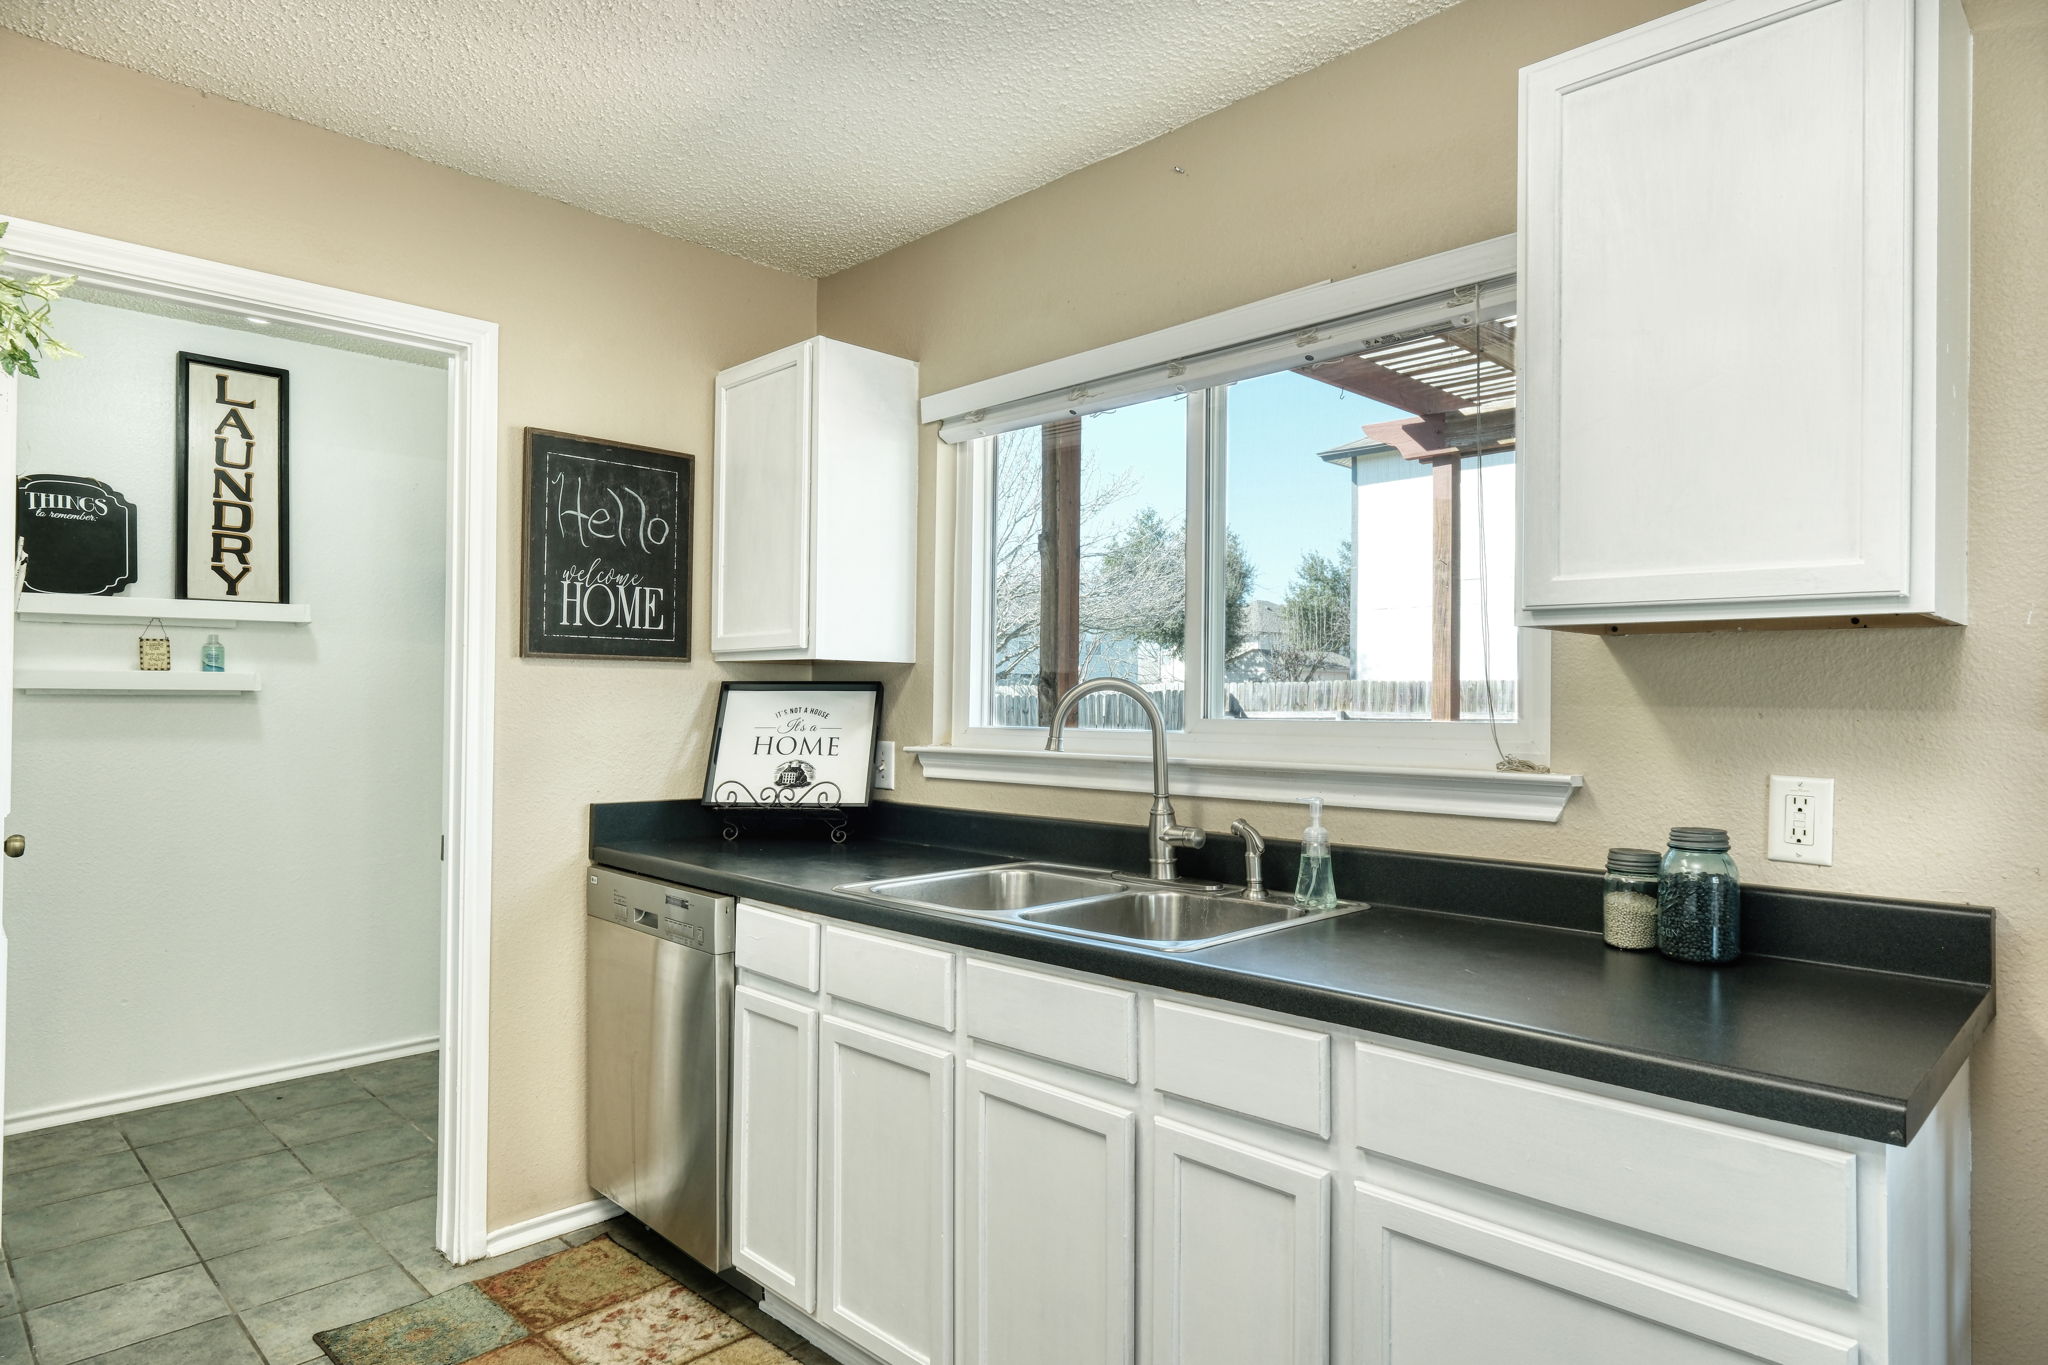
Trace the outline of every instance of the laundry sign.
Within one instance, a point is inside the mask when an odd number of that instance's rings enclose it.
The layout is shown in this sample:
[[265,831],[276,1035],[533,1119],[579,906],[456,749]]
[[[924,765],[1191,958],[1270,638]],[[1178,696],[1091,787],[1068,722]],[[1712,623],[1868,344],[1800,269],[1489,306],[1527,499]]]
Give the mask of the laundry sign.
[[282,603],[289,601],[288,376],[284,370],[180,352],[178,359],[179,486],[178,596],[189,599]]
[[688,660],[693,458],[688,455],[528,428],[526,435],[526,512],[522,651],[526,656]]

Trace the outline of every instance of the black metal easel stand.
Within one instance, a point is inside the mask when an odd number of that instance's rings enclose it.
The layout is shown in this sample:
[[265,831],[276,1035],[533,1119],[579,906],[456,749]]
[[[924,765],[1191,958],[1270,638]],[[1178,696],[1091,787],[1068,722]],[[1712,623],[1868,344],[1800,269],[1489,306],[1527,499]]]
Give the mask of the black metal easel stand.
[[728,841],[738,840],[751,824],[758,830],[784,832],[794,823],[815,822],[823,825],[830,841],[836,844],[847,843],[850,833],[850,816],[842,808],[831,806],[725,804],[716,807],[722,818],[722,837]]

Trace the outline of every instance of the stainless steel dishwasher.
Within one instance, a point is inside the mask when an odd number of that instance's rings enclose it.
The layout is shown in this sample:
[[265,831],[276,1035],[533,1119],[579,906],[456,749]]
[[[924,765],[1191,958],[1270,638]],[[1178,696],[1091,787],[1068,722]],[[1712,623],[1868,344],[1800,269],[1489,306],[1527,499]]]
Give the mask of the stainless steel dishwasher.
[[733,993],[733,899],[594,866],[590,868],[587,901],[587,1173],[590,1184],[704,1266],[720,1272],[730,1265],[725,1209],[730,1042]]

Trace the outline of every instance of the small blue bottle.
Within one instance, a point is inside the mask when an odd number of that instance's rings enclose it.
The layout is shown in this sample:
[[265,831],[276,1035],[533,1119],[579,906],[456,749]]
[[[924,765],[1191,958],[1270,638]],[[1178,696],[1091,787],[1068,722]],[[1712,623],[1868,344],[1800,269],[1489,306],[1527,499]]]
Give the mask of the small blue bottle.
[[217,634],[210,634],[200,651],[201,671],[216,673],[225,671],[225,649]]

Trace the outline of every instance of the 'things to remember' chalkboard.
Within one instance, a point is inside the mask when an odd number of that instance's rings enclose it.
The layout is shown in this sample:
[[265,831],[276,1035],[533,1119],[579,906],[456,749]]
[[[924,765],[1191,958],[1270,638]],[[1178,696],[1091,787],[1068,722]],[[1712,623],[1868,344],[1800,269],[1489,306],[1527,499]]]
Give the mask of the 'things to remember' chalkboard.
[[523,652],[524,656],[688,660],[693,457],[529,428],[526,432],[526,493]]

